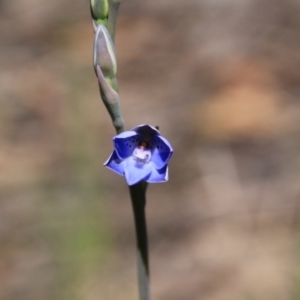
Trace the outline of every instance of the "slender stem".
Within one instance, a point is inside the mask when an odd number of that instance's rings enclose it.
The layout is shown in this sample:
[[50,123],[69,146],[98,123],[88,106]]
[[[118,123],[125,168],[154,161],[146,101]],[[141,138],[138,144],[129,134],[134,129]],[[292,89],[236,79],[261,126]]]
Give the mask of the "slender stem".
[[[148,257],[148,247],[146,221],[145,212],[147,183],[142,182],[129,187],[133,209],[137,242],[137,255],[138,275],[139,297],[140,300],[150,300],[150,283]],[[107,78],[104,75],[99,64],[99,59],[94,60],[94,65],[99,84],[101,97],[110,115],[117,133],[120,133],[124,131],[124,123],[121,112],[119,100],[118,88],[116,76],[116,71],[112,68],[111,76]],[[100,33],[105,34],[99,24],[106,26],[114,44],[117,17],[121,0],[108,0],[108,12],[107,9],[107,0],[91,0],[91,10],[94,29],[98,39]],[[103,47],[100,47],[96,39],[94,50],[94,57],[99,58]],[[114,53],[107,51],[111,58]],[[112,61],[108,61],[110,66]],[[105,39],[104,40],[107,44],[107,39]],[[104,61],[104,66],[107,66]]]
[[131,201],[132,201],[134,217],[136,234],[137,242],[137,258],[138,276],[139,298],[141,300],[150,300],[150,279],[148,257],[148,244],[147,237],[146,218],[145,214],[146,198],[146,188],[147,186],[145,182],[142,182],[135,185],[129,187],[130,189]]

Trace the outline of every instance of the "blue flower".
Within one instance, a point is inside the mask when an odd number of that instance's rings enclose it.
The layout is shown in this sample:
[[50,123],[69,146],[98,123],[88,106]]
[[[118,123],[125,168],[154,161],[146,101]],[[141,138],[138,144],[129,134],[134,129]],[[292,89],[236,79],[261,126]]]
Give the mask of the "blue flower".
[[160,132],[155,127],[146,124],[135,127],[132,130],[123,132],[113,138],[114,146],[114,151],[103,165],[112,170],[120,175],[125,176],[128,185],[133,185],[144,180],[150,183],[164,182],[168,180],[168,166],[167,164],[173,153],[173,149],[168,140],[161,136]]

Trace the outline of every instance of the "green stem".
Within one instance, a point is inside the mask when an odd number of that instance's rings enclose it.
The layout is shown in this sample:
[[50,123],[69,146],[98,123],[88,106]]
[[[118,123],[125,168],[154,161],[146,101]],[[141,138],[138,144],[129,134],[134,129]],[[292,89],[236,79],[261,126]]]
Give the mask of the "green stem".
[[146,191],[147,185],[144,181],[135,185],[129,187],[130,193],[133,209],[135,225],[136,234],[137,242],[137,258],[138,276],[139,298],[141,300],[150,300],[150,279],[148,257],[148,247],[147,232],[145,211],[146,201]]
[[[150,300],[150,282],[149,275],[148,252],[148,247],[146,221],[145,212],[147,183],[141,182],[137,184],[129,187],[133,207],[135,226],[137,241],[137,254],[138,276],[138,281],[140,300]],[[99,84],[101,97],[110,115],[117,133],[120,133],[124,131],[124,123],[121,112],[120,107],[118,89],[116,77],[116,70],[111,69],[112,71],[110,77],[105,77],[99,64],[101,45],[96,41],[95,43],[94,56],[96,52],[96,60],[93,61]],[[108,0],[108,12],[107,9],[107,0],[91,0],[91,9],[95,33],[97,31],[97,25],[102,24],[107,27],[110,36],[114,44],[117,16],[121,0]],[[103,60],[104,67],[108,65]],[[109,54],[114,56],[114,52]],[[100,32],[101,27],[98,27]],[[112,65],[111,61],[108,62]],[[106,41],[106,39],[101,42]]]

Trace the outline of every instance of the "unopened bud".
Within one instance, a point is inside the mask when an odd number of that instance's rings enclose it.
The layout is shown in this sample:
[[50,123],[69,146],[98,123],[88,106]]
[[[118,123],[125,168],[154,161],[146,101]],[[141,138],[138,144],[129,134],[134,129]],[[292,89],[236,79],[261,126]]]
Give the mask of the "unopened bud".
[[97,66],[99,66],[104,76],[112,79],[116,76],[117,70],[117,65],[115,53],[114,45],[110,36],[105,26],[100,24],[97,28],[95,35],[93,61],[96,74],[97,74]]
[[104,19],[108,17],[109,7],[108,0],[91,0],[91,10],[92,16],[95,21]]

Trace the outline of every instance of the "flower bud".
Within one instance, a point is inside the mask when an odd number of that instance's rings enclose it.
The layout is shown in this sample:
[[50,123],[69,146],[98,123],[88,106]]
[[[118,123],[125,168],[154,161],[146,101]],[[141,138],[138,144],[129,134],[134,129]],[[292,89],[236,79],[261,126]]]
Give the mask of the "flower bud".
[[96,21],[100,19],[103,19],[108,17],[109,6],[108,1],[109,0],[91,0],[91,11],[93,19]]
[[104,76],[104,77],[112,79],[116,76],[117,70],[117,65],[115,53],[114,45],[110,36],[105,26],[100,24],[97,28],[95,35],[94,48],[93,61],[96,74],[97,74],[97,65],[99,66]]

